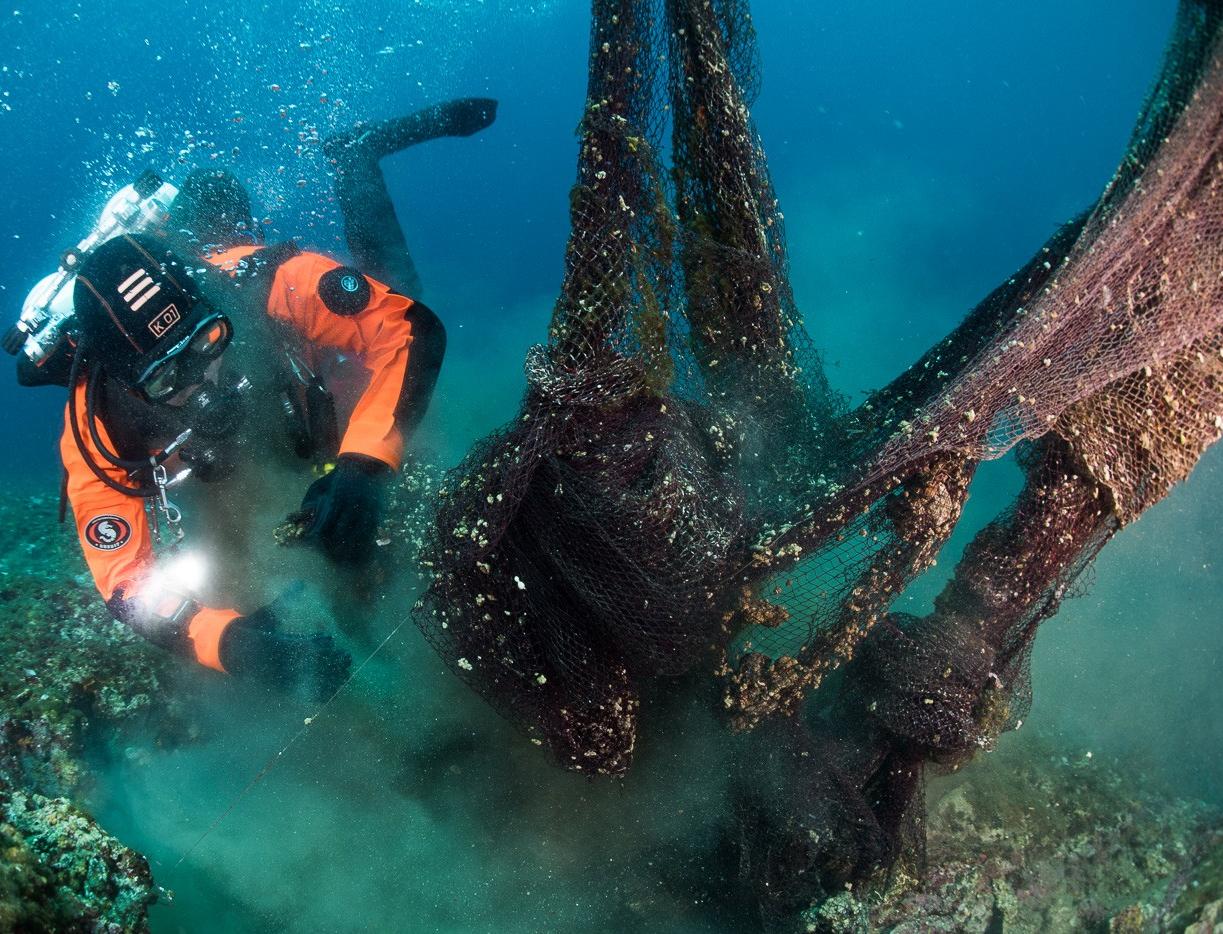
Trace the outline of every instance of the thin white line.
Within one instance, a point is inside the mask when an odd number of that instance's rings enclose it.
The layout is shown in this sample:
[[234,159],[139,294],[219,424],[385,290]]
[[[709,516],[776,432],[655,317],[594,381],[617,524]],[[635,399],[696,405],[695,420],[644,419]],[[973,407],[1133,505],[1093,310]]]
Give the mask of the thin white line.
[[145,275],[145,271],[142,267],[134,273],[127,279],[123,283],[119,285],[117,291],[122,293],[137,280],[140,276]]
[[342,684],[315,711],[312,716],[305,719],[304,724],[282,748],[267,760],[263,767],[230,801],[228,805],[195,840],[172,866],[171,870],[176,869],[193,854],[198,847],[208,838],[250,792],[258,785],[289,750],[307,731],[310,725],[319,719],[333,702],[375,657],[400,631],[411,616],[406,615],[372,652],[353,670]]
[[131,311],[137,311],[151,298],[160,291],[160,285],[155,285],[152,289],[148,291],[133,304],[131,306]]

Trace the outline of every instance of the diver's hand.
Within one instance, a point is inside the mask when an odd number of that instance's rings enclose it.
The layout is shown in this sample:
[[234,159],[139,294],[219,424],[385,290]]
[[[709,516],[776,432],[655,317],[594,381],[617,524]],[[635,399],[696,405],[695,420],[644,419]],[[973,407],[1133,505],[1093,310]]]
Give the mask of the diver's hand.
[[491,125],[495,121],[498,103],[495,99],[481,98],[461,98],[436,105],[438,127],[443,130],[445,135],[464,137],[473,135]]
[[349,654],[336,646],[332,638],[322,633],[304,635],[277,633],[275,615],[266,607],[246,616],[235,619],[223,633],[219,649],[221,662],[227,672],[236,677],[250,678],[280,690],[298,694],[313,703],[329,699],[348,678],[351,662]]
[[312,484],[307,491],[301,506],[302,511],[311,515],[304,539],[317,543],[330,558],[340,564],[361,564],[372,555],[378,527],[381,518],[384,487],[391,474],[390,468],[377,459],[356,454],[342,454],[338,459],[335,469]]

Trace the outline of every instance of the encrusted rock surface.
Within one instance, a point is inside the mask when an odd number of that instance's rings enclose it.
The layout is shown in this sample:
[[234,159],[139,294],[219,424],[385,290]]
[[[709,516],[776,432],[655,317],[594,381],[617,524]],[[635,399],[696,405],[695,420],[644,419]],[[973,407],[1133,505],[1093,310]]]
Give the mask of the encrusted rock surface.
[[1115,762],[1105,763],[1081,750],[1071,755],[1038,740],[1016,738],[960,774],[935,780],[929,787],[927,872],[920,883],[899,873],[884,893],[846,893],[808,910],[803,925],[809,932],[895,932],[989,932],[995,934],[1060,931],[1142,934],[1149,932],[1211,932],[1223,916],[1223,814],[1202,803],[1175,799]]
[[186,734],[186,721],[160,690],[167,660],[110,618],[85,572],[71,526],[57,524],[55,497],[8,498],[0,506],[0,534],[9,545],[0,556],[0,931],[109,932],[147,930],[147,907],[156,900],[157,890],[145,859],[105,832],[76,804],[87,780],[80,761],[88,737],[104,737],[121,724],[146,726],[157,740],[171,742]]
[[13,791],[0,794],[3,807],[0,822],[0,931],[109,932],[147,931],[146,910],[156,899],[156,891],[146,860],[101,829],[90,817],[65,798],[47,798],[40,795]]

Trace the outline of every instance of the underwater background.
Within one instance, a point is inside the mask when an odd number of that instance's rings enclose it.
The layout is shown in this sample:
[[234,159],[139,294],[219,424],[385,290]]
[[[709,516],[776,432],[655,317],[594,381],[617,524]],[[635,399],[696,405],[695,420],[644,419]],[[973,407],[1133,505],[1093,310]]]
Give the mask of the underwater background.
[[[149,165],[173,180],[200,164],[229,168],[249,185],[270,242],[296,236],[303,245],[342,256],[343,236],[319,139],[363,119],[398,115],[453,96],[491,96],[501,101],[496,124],[476,137],[426,143],[383,163],[430,304],[447,323],[451,346],[432,409],[415,445],[425,459],[451,466],[473,442],[517,412],[526,348],[543,339],[561,275],[586,70],[589,11],[581,1],[151,2],[66,3],[14,1],[0,13],[0,143],[7,213],[0,235],[0,310],[15,320],[26,292],[85,231],[109,195]],[[738,930],[738,922],[692,906],[658,906],[659,891],[713,824],[725,785],[704,739],[717,727],[702,710],[673,711],[676,725],[647,748],[622,789],[556,770],[447,673],[410,622],[205,839],[198,839],[302,726],[302,707],[187,669],[166,686],[196,708],[197,741],[158,747],[139,731],[93,753],[90,808],[105,829],[148,856],[158,883],[175,894],[150,911],[154,931],[541,930]],[[1162,54],[1176,4],[1169,0],[881,3],[756,0],[753,8],[763,66],[762,92],[753,109],[786,217],[794,291],[835,386],[855,400],[899,373],[1103,188],[1118,160]],[[1068,602],[1035,642],[1033,708],[1023,731],[1036,731],[1067,759],[1146,776],[1175,795],[1223,804],[1223,589],[1217,564],[1223,524],[1223,455],[1212,450],[1186,484],[1103,550],[1085,594]],[[63,391],[19,388],[12,376],[0,380],[0,477],[11,498],[56,492]],[[1018,489],[1018,471],[1006,460],[982,467],[963,522],[939,567]],[[368,625],[374,644],[406,620],[411,595],[393,591]],[[932,578],[905,598],[918,604],[938,591]]]

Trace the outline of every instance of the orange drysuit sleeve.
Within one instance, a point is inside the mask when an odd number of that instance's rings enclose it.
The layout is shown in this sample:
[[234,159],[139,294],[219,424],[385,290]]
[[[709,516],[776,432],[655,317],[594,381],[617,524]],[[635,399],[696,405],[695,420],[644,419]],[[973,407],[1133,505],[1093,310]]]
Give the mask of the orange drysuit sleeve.
[[[412,327],[407,316],[414,300],[393,292],[389,287],[320,254],[303,252],[278,265],[266,308],[272,318],[286,323],[312,344],[332,348],[355,356],[369,374],[369,383],[352,412],[340,446],[340,453],[356,453],[376,458],[397,471],[402,461],[404,441],[399,424],[399,408],[409,361]],[[208,258],[210,262],[231,273],[239,272],[244,260],[257,249],[246,247],[226,250]],[[328,295],[325,287],[330,279],[349,277],[360,303],[353,307]],[[348,297],[338,291],[340,300]]]
[[[130,623],[116,608],[137,597],[142,583],[153,567],[153,551],[143,498],[129,496],[110,488],[92,472],[78,447],[71,428],[71,408],[66,405],[64,430],[60,442],[61,457],[67,474],[67,492],[85,559],[98,589],[111,610],[125,622]],[[238,614],[234,611],[205,608],[198,610],[188,622],[186,635],[197,662],[224,672],[219,655],[221,634]],[[87,424],[85,406],[86,386],[83,382],[74,388],[81,437],[93,460],[107,476],[119,483],[130,484],[125,471],[106,462],[94,444]],[[97,426],[101,441],[113,451],[113,442],[99,420]]]

